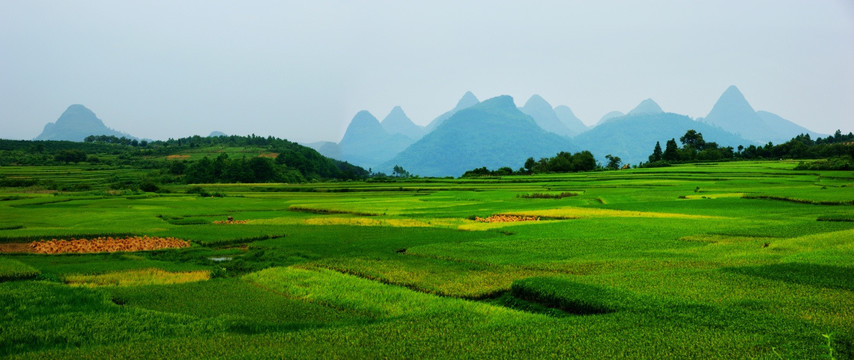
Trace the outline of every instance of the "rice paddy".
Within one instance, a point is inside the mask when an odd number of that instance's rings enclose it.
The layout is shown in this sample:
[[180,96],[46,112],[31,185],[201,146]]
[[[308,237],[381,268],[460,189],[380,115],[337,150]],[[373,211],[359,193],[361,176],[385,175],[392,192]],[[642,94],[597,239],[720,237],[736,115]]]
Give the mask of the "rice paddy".
[[[293,184],[202,184],[206,191],[223,195],[203,198],[176,183],[160,193],[129,193],[98,190],[50,191],[33,186],[0,188],[0,323],[0,356],[19,359],[144,358],[753,358],[779,359],[826,358],[830,349],[838,360],[854,357],[854,171],[794,171],[795,161],[709,164],[560,175],[515,176],[479,179],[417,179],[391,183],[341,182]],[[71,253],[64,251],[34,252],[29,246],[109,239],[180,239],[184,245]],[[0,174],[75,184],[106,173],[81,165],[62,167],[1,167]],[[134,176],[134,170],[116,169],[114,177]]]

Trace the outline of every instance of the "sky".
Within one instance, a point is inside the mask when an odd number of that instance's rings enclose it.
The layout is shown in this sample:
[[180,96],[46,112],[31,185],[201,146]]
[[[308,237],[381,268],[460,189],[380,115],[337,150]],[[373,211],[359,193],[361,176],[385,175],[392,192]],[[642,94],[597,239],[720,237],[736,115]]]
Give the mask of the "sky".
[[653,98],[665,111],[703,118],[726,87],[736,84],[756,110],[770,111],[819,133],[854,132],[854,1],[847,0],[549,1],[441,1],[252,1],[116,1],[0,0],[0,139],[33,139],[71,104],[84,104],[109,127],[143,138],[162,139],[208,134],[215,130],[230,134],[272,136],[303,142],[340,140],[350,120],[360,110],[368,110],[381,120],[398,104],[416,124],[424,125],[453,106],[467,90],[481,99],[510,94],[519,106],[536,93],[554,105],[568,105],[583,122],[592,125],[611,110],[628,111],[646,98]]

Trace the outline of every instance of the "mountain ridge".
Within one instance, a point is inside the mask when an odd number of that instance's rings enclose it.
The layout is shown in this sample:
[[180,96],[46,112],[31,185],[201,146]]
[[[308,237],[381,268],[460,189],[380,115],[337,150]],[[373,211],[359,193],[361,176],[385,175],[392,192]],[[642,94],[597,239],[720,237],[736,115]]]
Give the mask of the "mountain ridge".
[[55,122],[48,122],[44,127],[42,132],[32,140],[62,140],[82,142],[87,136],[94,135],[104,135],[130,138],[135,140],[136,138],[126,133],[115,130],[108,127],[95,114],[95,113],[83,105],[79,104],[72,104],[65,110]]
[[384,164],[381,168],[386,169],[398,165],[415,174],[426,176],[459,176],[466,171],[478,167],[498,168],[506,166],[520,168],[528,157],[554,156],[558,151],[571,151],[575,149],[567,138],[548,132],[537,126],[533,118],[518,109],[510,96],[505,95],[486,100],[478,104],[459,111],[430,133]]

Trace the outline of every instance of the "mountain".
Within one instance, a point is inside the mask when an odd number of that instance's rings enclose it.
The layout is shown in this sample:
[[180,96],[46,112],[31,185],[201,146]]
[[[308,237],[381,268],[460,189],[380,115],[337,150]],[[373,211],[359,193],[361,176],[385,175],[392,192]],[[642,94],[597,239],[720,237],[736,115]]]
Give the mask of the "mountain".
[[777,115],[766,111],[757,111],[756,113],[763,122],[768,132],[768,141],[771,141],[776,144],[784,143],[795,136],[802,134],[809,134],[812,138],[828,136],[825,134],[821,134],[809,130]]
[[598,122],[597,122],[596,126],[600,125],[610,120],[620,117],[625,116],[625,114],[619,111],[612,111],[602,116]]
[[646,99],[633,109],[627,115],[652,114],[657,114],[664,113],[660,107],[656,102],[651,99]]
[[471,92],[467,91],[458,102],[456,106],[453,109],[446,112],[436,118],[432,121],[426,126],[425,133],[429,133],[436,129],[440,125],[446,120],[448,119],[457,112],[463,109],[470,107],[479,103],[479,101],[475,95]]
[[213,131],[207,136],[210,137],[214,137],[225,136],[229,136],[225,133],[220,131]]
[[738,88],[733,85],[727,88],[717,101],[710,112],[702,121],[746,138],[761,143],[773,142],[780,143],[790,140],[794,136],[804,133],[808,133],[812,136],[822,136],[820,134],[813,132],[790,121],[771,113],[755,111]]
[[389,169],[398,164],[411,173],[423,176],[459,176],[468,170],[485,166],[492,169],[507,166],[515,169],[520,168],[528,157],[538,158],[552,156],[561,151],[572,151],[577,149],[565,138],[546,131],[539,127],[533,119],[519,110],[510,96],[499,96],[457,112],[434,130],[383,165],[381,169]]
[[341,151],[340,146],[336,143],[328,141],[321,141],[317,142],[300,144],[309,147],[315,150],[323,156],[335,159],[341,159]]
[[544,99],[540,96],[535,94],[536,95],[531,96],[524,106],[519,110],[522,112],[532,117],[539,127],[547,131],[563,136],[571,137],[575,134],[569,130],[569,128],[561,122],[551,105]]
[[33,139],[36,140],[65,140],[82,142],[88,135],[111,135],[119,137],[135,138],[127,134],[109,128],[90,110],[83,105],[75,104],[68,107],[61,115],[55,123],[47,123],[44,128],[42,133]]
[[578,119],[569,107],[564,105],[561,105],[554,108],[554,112],[558,118],[569,130],[572,135],[570,136],[575,136],[589,130],[589,127],[583,123],[580,119]]
[[395,106],[387,116],[383,120],[381,123],[382,127],[390,134],[400,134],[406,136],[414,141],[420,139],[424,134],[425,130],[424,128],[413,123],[409,117],[404,112],[400,106]]
[[721,147],[742,145],[747,146],[756,143],[710,125],[696,121],[684,115],[669,113],[640,113],[613,118],[578,136],[573,139],[579,148],[589,150],[595,155],[600,162],[604,161],[604,156],[608,154],[620,157],[624,163],[633,164],[648,161],[648,157],[653,150],[657,140],[663,149],[667,140],[674,139],[679,143],[679,138],[692,129],[702,134],[705,141],[718,143]]
[[344,160],[363,167],[373,167],[390,159],[415,141],[401,134],[389,134],[375,117],[369,111],[361,111],[355,115],[338,145],[340,149],[340,160]]

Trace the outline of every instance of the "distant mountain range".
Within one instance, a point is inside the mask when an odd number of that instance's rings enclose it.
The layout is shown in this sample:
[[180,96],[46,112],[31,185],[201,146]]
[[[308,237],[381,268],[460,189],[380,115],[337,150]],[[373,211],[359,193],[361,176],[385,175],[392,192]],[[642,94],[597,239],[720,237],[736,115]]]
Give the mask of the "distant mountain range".
[[477,104],[480,102],[472,92],[468,91],[463,95],[454,108],[444,113],[433,120],[426,126],[425,132],[428,133],[432,132],[434,130],[446,120],[452,116],[457,112]]
[[518,110],[510,96],[499,96],[456,112],[423,138],[406,149],[379,168],[384,169],[399,165],[413,173],[425,176],[457,176],[470,169],[485,166],[489,168],[496,168],[506,166],[515,166],[514,170],[519,168],[529,156],[538,157],[552,156],[560,151],[575,149],[569,139],[544,130],[531,117]]
[[600,161],[608,154],[620,157],[625,164],[637,164],[648,160],[648,156],[652,153],[656,142],[660,142],[662,149],[668,139],[678,139],[691,129],[703,134],[704,140],[716,142],[723,147],[754,144],[754,142],[743,138],[713,126],[693,120],[688,116],[660,111],[656,113],[636,113],[613,118],[574,138],[573,143],[580,148],[591,151]]
[[[419,127],[408,118],[400,107],[395,107],[381,124],[386,134],[361,130],[352,123],[344,137],[354,143],[366,144],[364,149],[336,147],[334,143],[308,144],[327,156],[342,158],[375,170],[388,172],[395,165],[399,165],[413,173],[425,176],[458,176],[471,168],[485,166],[493,168],[507,166],[518,168],[527,157],[551,156],[558,151],[591,150],[600,162],[608,154],[621,157],[624,163],[636,164],[647,160],[656,142],[663,144],[671,138],[678,139],[688,130],[693,129],[703,134],[706,140],[717,142],[720,146],[761,145],[769,142],[782,143],[803,132],[814,136],[822,136],[769,112],[754,110],[736,87],[731,85],[721,96],[705,119],[693,119],[688,116],[665,112],[653,99],[646,99],[628,112],[612,111],[602,117],[595,127],[589,128],[577,118],[569,107],[564,105],[554,107],[539,95],[533,95],[517,112],[509,111],[507,106],[514,101],[507,96],[486,100],[481,104],[472,92],[466,92],[454,108],[437,117],[425,127]],[[401,135],[414,141],[409,144],[399,138],[391,143],[388,139],[389,134]],[[456,120],[447,127],[441,126],[457,115],[468,120]],[[374,156],[366,157],[358,152],[372,149]],[[525,115],[533,122],[522,122],[519,113]],[[544,138],[542,133],[559,135],[560,141],[550,136]],[[467,109],[479,110],[479,115],[472,115]],[[486,111],[497,106],[502,111]],[[552,152],[552,147],[558,143],[562,145]],[[489,103],[486,109],[477,105]],[[485,154],[500,154],[496,158]],[[509,131],[517,136],[506,136]]]
[[794,136],[800,134],[808,134],[812,137],[820,135],[770,112],[760,111],[755,111],[736,86],[729,86],[720,97],[708,115],[702,121],[756,142],[763,143],[771,142],[780,143],[790,140]]
[[558,115],[558,111],[554,108],[543,98],[536,94],[531,96],[524,106],[520,110],[533,118],[538,126],[545,130],[562,136],[571,137],[575,136],[588,129],[572,112],[567,106],[561,106],[561,111],[562,117]]
[[94,135],[110,135],[120,137],[135,138],[128,134],[108,128],[94,113],[83,105],[75,104],[68,107],[60,116],[55,123],[47,123],[44,128],[41,134],[37,136],[34,140],[62,140],[82,142],[87,136]]
[[[603,116],[595,126],[590,128],[577,118],[568,106],[561,105],[554,107],[539,95],[532,95],[522,107],[518,108],[510,96],[501,96],[481,102],[472,92],[466,92],[452,109],[438,116],[425,126],[419,126],[409,118],[400,106],[395,106],[381,122],[368,111],[360,111],[353,118],[340,142],[320,142],[305,144],[326,156],[387,173],[397,164],[412,173],[424,176],[460,176],[464,171],[479,167],[496,168],[506,166],[518,169],[528,157],[538,158],[555,155],[559,151],[589,150],[603,163],[607,154],[618,156],[626,163],[633,164],[646,161],[656,142],[663,144],[671,138],[679,139],[689,128],[701,132],[707,141],[713,141],[722,146],[762,145],[768,142],[782,143],[799,134],[808,134],[813,137],[825,135],[814,132],[770,112],[754,110],[737,87],[730,85],[718,99],[707,116],[696,120],[687,116],[665,112],[653,99],[646,99],[627,113],[613,111]],[[88,135],[132,136],[109,128],[88,109],[81,105],[71,105],[55,123],[48,123],[36,140],[62,140],[81,141]],[[224,135],[214,131],[211,136]]]

